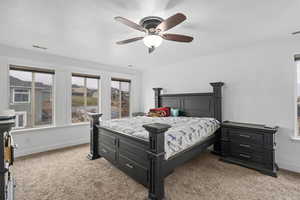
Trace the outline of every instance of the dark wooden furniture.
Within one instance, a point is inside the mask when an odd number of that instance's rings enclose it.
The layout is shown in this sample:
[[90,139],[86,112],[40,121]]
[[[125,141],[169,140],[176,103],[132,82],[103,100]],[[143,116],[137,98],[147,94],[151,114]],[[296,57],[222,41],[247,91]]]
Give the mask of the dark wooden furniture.
[[221,153],[222,157],[221,160],[250,168],[255,169],[265,174],[277,177],[277,166],[275,160],[275,134],[279,127],[266,127],[265,125],[251,124],[241,123],[226,121],[222,123],[221,149],[222,149]]
[[143,112],[134,112],[136,113],[132,113],[132,117],[142,116],[146,116],[147,114]]
[[14,186],[13,187],[13,183],[12,177],[11,179],[12,181],[8,182],[7,183],[7,178],[9,171],[9,166],[5,163],[4,156],[4,144],[5,146],[4,139],[5,135],[9,132],[14,124],[14,116],[12,117],[4,117],[2,116],[0,120],[0,200],[8,200],[13,199],[13,192],[12,190]]
[[[94,158],[103,157],[131,177],[148,188],[149,190],[148,198],[152,200],[159,200],[164,199],[164,178],[170,174],[177,167],[197,156],[201,152],[205,150],[210,146],[214,144],[215,153],[220,151],[220,129],[205,140],[184,151],[177,154],[167,160],[165,159],[164,144],[164,134],[171,126],[159,123],[144,125],[144,127],[149,133],[149,141],[119,133],[101,126],[101,120],[98,124],[97,115],[92,115],[91,131],[93,130],[91,145],[91,154],[90,158]],[[217,119],[221,122],[221,90],[223,83],[211,83],[213,89],[213,93],[173,94],[161,94],[161,88],[154,88],[155,94],[155,107],[167,106],[175,108],[179,108],[184,116],[201,117],[213,117]]]

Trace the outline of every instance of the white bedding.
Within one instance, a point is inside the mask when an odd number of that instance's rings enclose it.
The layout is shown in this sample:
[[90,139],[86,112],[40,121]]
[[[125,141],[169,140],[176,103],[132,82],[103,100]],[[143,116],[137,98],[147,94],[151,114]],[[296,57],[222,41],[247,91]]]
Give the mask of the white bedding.
[[171,127],[165,134],[165,158],[167,159],[176,154],[186,149],[203,140],[211,135],[220,127],[219,123],[216,119],[212,118],[181,117],[150,117],[140,116],[138,117],[117,119],[105,121],[101,121],[101,126],[111,129],[118,132],[139,138],[146,140],[150,140],[149,139],[148,133],[142,126],[146,124],[157,123],[162,123],[171,125]]

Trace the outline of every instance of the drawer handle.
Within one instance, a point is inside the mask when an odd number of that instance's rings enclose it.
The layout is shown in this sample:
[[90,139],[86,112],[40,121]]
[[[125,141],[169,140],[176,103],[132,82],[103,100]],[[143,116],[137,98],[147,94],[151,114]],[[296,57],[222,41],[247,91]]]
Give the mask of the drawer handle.
[[241,134],[238,136],[246,138],[250,138],[252,136]]
[[131,169],[135,168],[134,167],[134,166],[128,163],[127,162],[126,167],[127,167]]
[[108,151],[107,150],[103,148],[102,151],[102,152],[107,153]]
[[240,147],[250,148],[251,146],[252,145],[243,144],[239,144]]
[[244,154],[239,154],[241,158],[242,157],[249,159],[251,158],[251,156]]

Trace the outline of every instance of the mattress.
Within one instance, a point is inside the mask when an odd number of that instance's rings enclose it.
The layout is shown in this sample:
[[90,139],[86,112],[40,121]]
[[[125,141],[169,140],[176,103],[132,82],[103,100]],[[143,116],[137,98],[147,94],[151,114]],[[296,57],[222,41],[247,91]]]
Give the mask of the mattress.
[[101,126],[118,132],[124,134],[144,140],[149,141],[149,133],[142,126],[146,124],[157,123],[161,123],[170,125],[172,127],[167,131],[165,133],[165,158],[167,159],[204,140],[211,135],[220,127],[220,123],[216,119],[212,118],[183,117],[155,117],[137,116],[139,117],[117,119],[109,120],[101,122]]

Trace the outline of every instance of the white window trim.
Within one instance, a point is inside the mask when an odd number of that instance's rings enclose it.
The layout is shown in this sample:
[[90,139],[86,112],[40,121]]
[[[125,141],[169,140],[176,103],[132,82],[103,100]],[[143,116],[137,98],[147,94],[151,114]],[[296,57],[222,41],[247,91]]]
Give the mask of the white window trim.
[[[84,79],[84,84],[83,86],[85,90],[84,91],[84,109],[86,113],[86,111],[88,106],[87,105],[87,79],[94,79],[90,77],[80,77]],[[72,78],[74,77],[78,77],[80,76],[72,75],[71,80],[71,125],[83,124],[90,123],[87,121],[77,122],[73,122],[72,113],[72,97],[73,89],[72,84],[73,86]],[[97,82],[98,102],[97,107],[98,113],[100,110],[100,98],[101,100],[100,93],[100,80],[102,79],[97,79],[98,83]]]
[[[33,125],[33,127],[26,128],[27,122],[27,114],[25,115],[26,119],[26,123],[25,127],[21,128],[14,128],[15,131],[20,132],[25,132],[29,130],[42,129],[46,127],[47,128],[51,128],[55,127],[55,76],[56,78],[55,74],[52,74],[52,88],[51,92],[52,104],[52,123],[44,126],[37,126]],[[17,89],[18,88],[13,88],[12,90],[13,96],[12,101],[11,103],[9,98],[9,104],[12,105],[16,104],[20,104],[25,103],[23,102],[15,102],[15,98],[14,100],[15,94],[15,89]],[[33,88],[29,89],[28,90],[28,102],[25,102],[26,103],[32,103],[33,101],[31,92],[35,89]],[[8,95],[12,95],[10,93],[11,84],[10,86],[10,78],[9,80],[10,72],[9,74],[10,69],[8,66],[8,86],[9,90],[8,91]],[[35,78],[33,78],[32,81],[33,84],[35,82]],[[34,104],[31,104],[31,111],[33,108]],[[40,73],[38,72],[32,72],[33,74],[36,73]],[[34,118],[32,119],[31,119],[34,123]],[[11,64],[7,65],[9,66],[13,65]],[[17,111],[15,112],[18,113],[19,111]],[[23,112],[24,111],[20,111],[21,112]],[[41,68],[43,68],[42,66]]]
[[[15,129],[21,129],[26,127],[27,125],[27,112],[25,111],[19,111],[15,112],[16,116],[15,123]],[[22,115],[23,115],[23,126],[19,126],[19,116]]]
[[[11,103],[16,104],[28,104],[32,101],[30,101],[31,97],[30,89],[23,89],[28,91],[26,92],[18,92],[14,91],[18,88],[13,88],[13,100],[12,98],[13,102]],[[28,101],[15,101],[15,95],[17,94],[27,94],[28,96]]]
[[297,60],[295,59],[296,68],[295,73],[297,75],[293,76],[295,77],[295,98],[296,96],[295,101],[295,111],[296,109],[295,113],[296,111],[295,118],[295,129],[294,133],[291,137],[291,141],[292,140],[296,142],[300,142],[300,135],[299,128],[300,124],[298,122],[298,65],[300,68],[300,60]]

